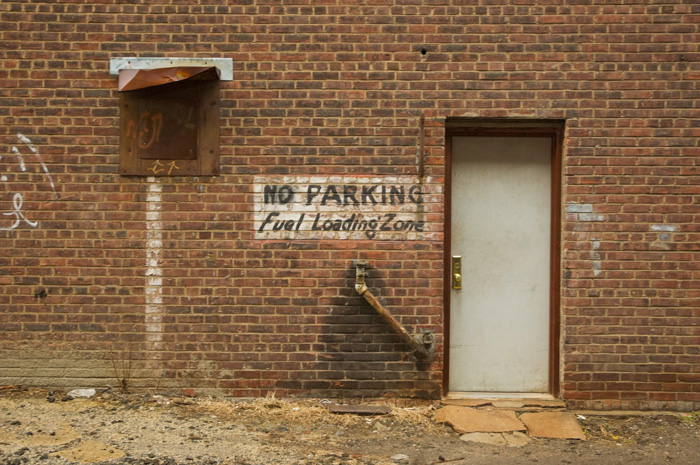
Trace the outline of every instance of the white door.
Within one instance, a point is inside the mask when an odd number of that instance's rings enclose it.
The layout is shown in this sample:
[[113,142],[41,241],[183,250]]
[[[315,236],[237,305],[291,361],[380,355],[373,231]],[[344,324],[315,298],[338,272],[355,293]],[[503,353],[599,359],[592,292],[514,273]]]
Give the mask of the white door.
[[456,137],[452,138],[452,176],[451,255],[462,257],[462,290],[451,289],[450,305],[449,392],[546,393],[549,388],[549,350],[552,139],[548,137]]

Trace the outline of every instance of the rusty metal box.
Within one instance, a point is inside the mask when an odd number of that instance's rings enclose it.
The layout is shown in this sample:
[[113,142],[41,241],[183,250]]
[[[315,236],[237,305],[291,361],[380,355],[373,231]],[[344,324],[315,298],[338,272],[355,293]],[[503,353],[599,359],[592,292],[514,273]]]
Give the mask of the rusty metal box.
[[[219,174],[219,94],[220,80],[207,77],[213,74],[204,72],[188,78],[165,83],[156,80],[156,85],[141,78],[141,87],[120,92],[120,174],[125,175],[152,176],[198,176]],[[169,71],[174,76],[183,76],[182,71]]]

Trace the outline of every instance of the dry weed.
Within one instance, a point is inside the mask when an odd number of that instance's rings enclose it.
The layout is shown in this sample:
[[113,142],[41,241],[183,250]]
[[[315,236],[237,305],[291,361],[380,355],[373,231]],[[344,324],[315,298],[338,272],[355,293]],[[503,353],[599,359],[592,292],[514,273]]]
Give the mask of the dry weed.
[[[263,398],[236,401],[204,400],[197,402],[197,407],[222,419],[239,417],[243,416],[256,418],[262,421],[272,421],[285,424],[292,424],[309,429],[314,426],[323,426],[350,427],[366,423],[368,417],[354,414],[338,414],[329,412],[328,408],[329,402],[316,399],[278,399],[273,395]],[[380,405],[387,405],[392,408],[389,414],[379,416],[376,418],[385,418],[398,425],[419,427],[426,432],[436,432],[440,429],[432,420],[434,409],[432,405],[401,407],[394,403],[383,401]]]

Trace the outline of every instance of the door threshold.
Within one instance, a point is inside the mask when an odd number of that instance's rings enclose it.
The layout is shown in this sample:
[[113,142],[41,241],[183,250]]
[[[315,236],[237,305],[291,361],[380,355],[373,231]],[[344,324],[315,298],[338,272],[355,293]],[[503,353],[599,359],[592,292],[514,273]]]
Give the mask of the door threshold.
[[443,399],[448,400],[477,399],[503,399],[512,400],[519,399],[542,400],[557,400],[557,398],[550,394],[546,393],[528,393],[506,392],[450,392]]

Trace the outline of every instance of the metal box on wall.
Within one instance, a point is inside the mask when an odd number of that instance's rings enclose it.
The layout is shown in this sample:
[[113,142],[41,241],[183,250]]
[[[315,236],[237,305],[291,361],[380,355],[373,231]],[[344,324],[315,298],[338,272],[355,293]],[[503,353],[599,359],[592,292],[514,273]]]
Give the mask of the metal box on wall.
[[214,67],[175,67],[147,70],[120,70],[120,175],[152,176],[198,176],[219,174],[219,91],[220,85],[218,69]]

